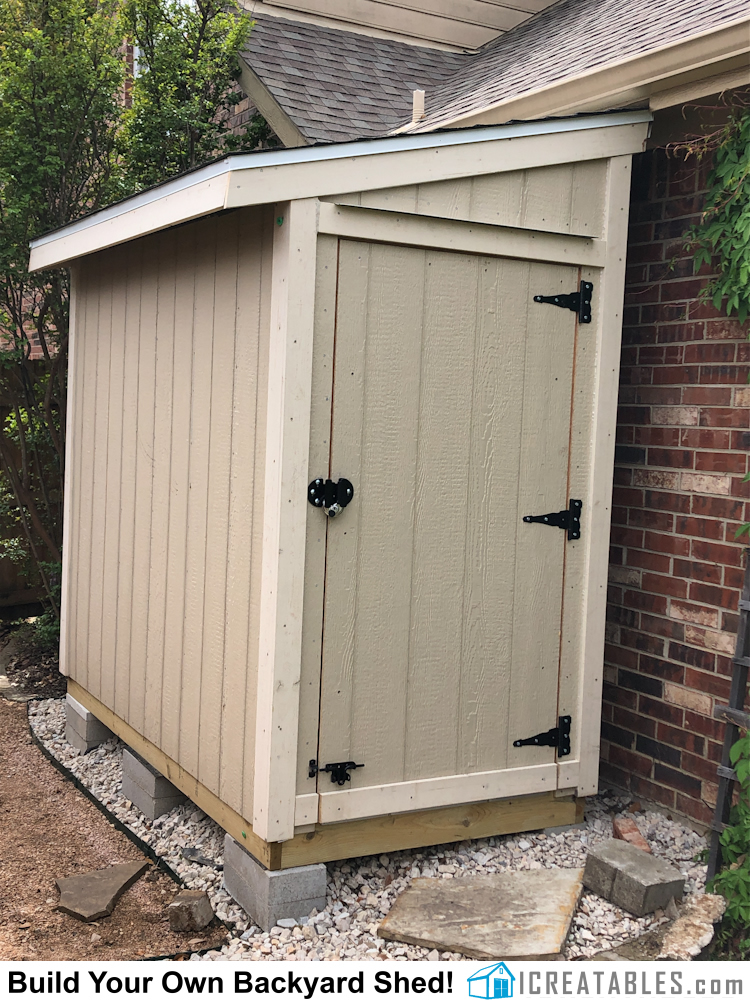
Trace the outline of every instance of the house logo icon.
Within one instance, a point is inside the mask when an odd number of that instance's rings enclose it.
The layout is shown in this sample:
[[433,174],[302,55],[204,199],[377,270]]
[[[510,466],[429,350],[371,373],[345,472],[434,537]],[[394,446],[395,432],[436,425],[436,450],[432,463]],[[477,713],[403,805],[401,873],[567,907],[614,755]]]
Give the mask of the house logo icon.
[[504,962],[482,968],[468,979],[469,996],[483,1000],[494,1000],[494,998],[513,998],[513,985],[515,978]]

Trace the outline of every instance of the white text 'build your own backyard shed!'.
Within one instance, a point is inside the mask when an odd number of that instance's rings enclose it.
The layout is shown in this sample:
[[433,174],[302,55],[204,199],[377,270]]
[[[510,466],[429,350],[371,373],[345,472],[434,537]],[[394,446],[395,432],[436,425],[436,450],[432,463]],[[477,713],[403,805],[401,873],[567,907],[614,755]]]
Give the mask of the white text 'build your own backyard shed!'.
[[572,822],[597,781],[606,578],[631,155],[643,149],[651,115],[641,110],[231,156],[93,215],[33,243],[32,268],[71,267],[73,288],[61,666],[71,695],[214,819],[268,870]]

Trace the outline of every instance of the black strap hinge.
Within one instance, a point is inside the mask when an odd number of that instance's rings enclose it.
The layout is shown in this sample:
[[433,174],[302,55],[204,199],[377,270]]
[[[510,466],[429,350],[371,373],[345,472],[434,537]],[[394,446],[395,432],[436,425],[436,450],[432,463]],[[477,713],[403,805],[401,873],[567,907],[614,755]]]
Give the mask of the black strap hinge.
[[531,737],[514,741],[513,747],[534,746],[548,746],[556,748],[558,757],[570,755],[571,751],[570,734],[572,721],[571,716],[563,716],[559,718],[557,727]]
[[319,768],[316,759],[309,760],[308,777],[313,778],[319,773],[330,773],[332,783],[342,786],[351,780],[351,776],[348,772],[351,770],[364,767],[364,764],[360,764],[350,761],[331,763]]
[[591,302],[593,290],[592,282],[581,281],[578,292],[548,296],[540,295],[534,295],[534,302],[550,304],[577,312],[580,323],[591,323],[592,316],[591,311]]
[[540,523],[566,530],[568,534],[568,540],[575,540],[580,539],[581,535],[580,521],[581,523],[582,500],[571,500],[568,509],[541,515],[528,515],[523,517],[523,523]]

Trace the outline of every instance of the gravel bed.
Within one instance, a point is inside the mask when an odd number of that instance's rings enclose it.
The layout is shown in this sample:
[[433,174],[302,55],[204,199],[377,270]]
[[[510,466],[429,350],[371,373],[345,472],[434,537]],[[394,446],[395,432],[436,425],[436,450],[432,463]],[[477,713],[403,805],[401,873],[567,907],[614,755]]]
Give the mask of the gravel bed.
[[[216,913],[231,929],[230,941],[222,950],[200,957],[217,960],[417,960],[424,959],[463,960],[462,955],[384,941],[377,937],[377,927],[397,897],[415,877],[454,878],[462,875],[548,868],[583,867],[588,847],[612,836],[612,817],[627,810],[633,800],[605,794],[587,800],[585,828],[556,833],[539,833],[497,837],[328,864],[327,908],[298,923],[288,919],[264,934],[224,890],[221,872],[183,859],[183,848],[197,848],[205,859],[223,863],[223,830],[193,804],[182,805],[151,822],[121,794],[122,742],[116,739],[82,755],[65,741],[65,700],[52,699],[29,704],[29,721],[37,737],[106,807],[171,865],[188,887],[207,890]],[[565,949],[566,959],[586,958],[602,950],[610,950],[658,926],[668,918],[660,912],[638,919],[590,892],[584,891]],[[635,812],[631,814],[655,854],[673,863],[686,878],[686,895],[704,890],[706,867],[694,858],[706,846],[705,839],[681,823],[655,812]]]

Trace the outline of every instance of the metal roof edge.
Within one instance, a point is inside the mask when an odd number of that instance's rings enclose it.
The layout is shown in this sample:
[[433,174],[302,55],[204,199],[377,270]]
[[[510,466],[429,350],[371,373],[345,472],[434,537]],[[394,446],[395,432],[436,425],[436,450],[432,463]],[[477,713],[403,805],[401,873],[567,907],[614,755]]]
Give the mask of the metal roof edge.
[[148,227],[124,224],[127,231],[114,239],[105,240],[102,246],[123,242],[154,231],[202,217],[238,204],[229,200],[229,185],[233,175],[258,173],[259,177],[267,170],[288,166],[349,160],[354,161],[394,153],[490,143],[494,141],[593,130],[648,123],[654,118],[648,109],[583,115],[567,118],[557,118],[411,135],[394,136],[343,143],[234,154],[144,191],[31,241],[32,258],[30,268],[36,270],[54,266],[83,254],[56,258],[50,252],[39,254],[43,249],[93,228],[109,229],[129,216],[132,224],[149,206],[156,212],[170,206],[163,225],[151,217]]

